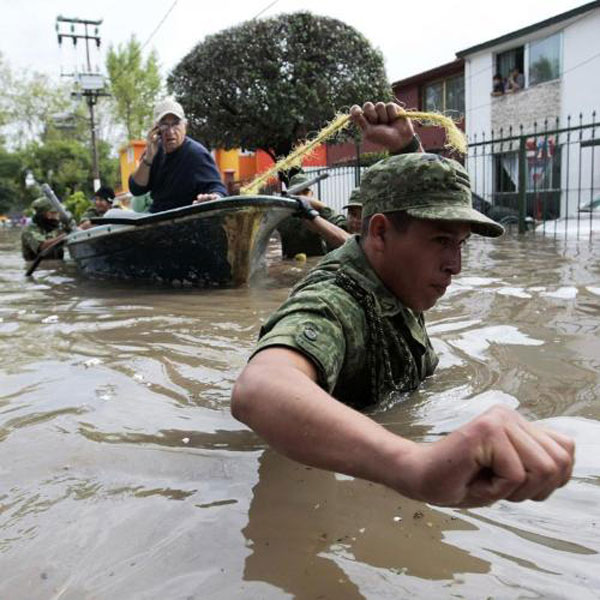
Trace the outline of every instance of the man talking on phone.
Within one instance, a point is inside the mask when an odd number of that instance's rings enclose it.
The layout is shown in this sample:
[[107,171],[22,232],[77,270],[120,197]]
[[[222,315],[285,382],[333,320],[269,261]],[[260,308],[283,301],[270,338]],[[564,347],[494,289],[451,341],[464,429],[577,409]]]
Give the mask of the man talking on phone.
[[201,144],[186,135],[186,127],[187,123],[182,106],[172,98],[168,97],[156,103],[154,111],[154,124],[146,138],[147,146],[136,169],[129,178],[129,187],[132,194],[136,196],[150,192],[153,200],[149,210],[154,213],[209,200],[215,200],[228,194],[210,152]]

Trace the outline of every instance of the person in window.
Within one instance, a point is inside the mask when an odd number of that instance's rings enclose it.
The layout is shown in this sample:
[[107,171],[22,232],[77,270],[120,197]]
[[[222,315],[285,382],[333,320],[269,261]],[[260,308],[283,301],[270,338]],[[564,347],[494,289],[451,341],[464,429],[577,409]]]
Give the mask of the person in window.
[[496,73],[493,78],[493,88],[492,95],[494,96],[503,95],[505,91],[505,86],[504,81],[500,73]]
[[509,75],[507,83],[507,92],[515,92],[520,90],[524,88],[524,77],[523,75],[516,66]]

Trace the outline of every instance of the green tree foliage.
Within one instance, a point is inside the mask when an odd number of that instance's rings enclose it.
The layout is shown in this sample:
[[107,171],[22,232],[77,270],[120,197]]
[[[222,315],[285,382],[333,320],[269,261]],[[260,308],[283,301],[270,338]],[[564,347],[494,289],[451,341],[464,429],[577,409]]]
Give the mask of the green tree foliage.
[[24,194],[24,174],[23,163],[19,154],[11,153],[4,150],[0,149],[0,214],[4,214],[10,212],[15,205],[20,205]]
[[61,83],[56,83],[47,76],[36,72],[26,72],[18,76],[14,75],[8,66],[0,61],[0,126],[2,130],[2,140],[6,146],[15,149],[22,149],[29,143],[40,140],[52,126],[55,115],[65,111],[72,104],[67,86]]
[[37,182],[47,182],[60,198],[85,187],[90,178],[91,166],[91,158],[88,148],[76,141],[63,139],[57,139],[41,144],[32,145],[28,149],[28,164]]
[[194,48],[176,67],[168,79],[168,85],[185,107],[189,121],[189,132],[212,147],[261,149],[276,157],[287,155],[297,141],[318,130],[341,109],[369,100],[391,98],[391,88],[386,78],[382,54],[373,48],[365,37],[353,28],[335,19],[300,12],[269,19],[250,21],[208,37]]
[[[64,198],[78,191],[82,191],[86,196],[91,197],[92,191],[91,157],[88,146],[76,140],[62,139],[47,140],[44,144],[36,144],[28,147],[26,153],[26,162],[38,182],[47,182],[53,189],[59,198]],[[101,140],[98,144],[99,163],[103,184],[115,187],[118,176],[118,159],[110,157],[110,146]]]
[[[0,54],[0,129],[8,123],[10,110],[10,98],[7,94],[7,91],[11,89],[12,83],[12,73],[1,53]],[[0,136],[0,145],[3,145],[3,136]]]
[[107,56],[106,65],[110,81],[110,90],[115,102],[115,116],[126,128],[128,139],[134,139],[144,137],[147,129],[151,126],[153,106],[161,89],[161,81],[157,55],[153,50],[143,62],[140,44],[133,35],[126,46],[119,45],[117,49],[110,47]]
[[93,204],[83,191],[77,191],[66,198],[64,202],[65,209],[69,211],[74,218],[76,222],[79,222],[82,216]]
[[[98,140],[98,154],[99,168],[102,178],[102,184],[114,188],[116,188],[120,182],[120,166],[118,157],[113,156],[111,152],[111,147],[109,143],[103,140]],[[90,193],[92,192],[91,186],[88,188]]]
[[[38,73],[25,73],[16,77],[0,54],[0,212],[19,212],[28,206],[41,192],[36,186],[29,188],[25,187],[25,174],[30,170],[37,181],[49,183],[61,199],[79,189],[90,198],[92,190],[89,114],[84,102],[73,103],[68,86],[54,83],[50,78]],[[110,145],[101,139],[98,143],[99,162],[103,183],[115,187],[118,180],[118,159],[112,156]]]

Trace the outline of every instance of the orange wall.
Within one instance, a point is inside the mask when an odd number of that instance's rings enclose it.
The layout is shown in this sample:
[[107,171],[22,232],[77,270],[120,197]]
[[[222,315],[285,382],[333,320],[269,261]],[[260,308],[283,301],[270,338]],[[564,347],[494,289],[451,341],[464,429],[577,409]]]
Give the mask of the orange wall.
[[302,164],[306,167],[310,166],[313,167],[327,166],[327,150],[325,144],[322,144],[315,149],[310,155],[304,158]]
[[121,179],[121,187],[123,192],[128,192],[129,190],[128,183],[129,177],[136,168],[142,154],[146,146],[146,142],[143,140],[132,140],[130,143],[120,149],[119,156]]
[[[225,171],[234,171],[234,180],[247,183],[257,175],[272,167],[274,161],[266,152],[259,150],[253,153],[243,153],[237,150],[216,149],[213,154],[222,179],[225,180]],[[146,145],[145,140],[134,140],[121,149],[119,153],[122,187],[124,191],[129,191],[128,180],[131,173],[135,170]],[[303,160],[303,166],[327,166],[327,151],[324,144],[315,150],[311,155]]]

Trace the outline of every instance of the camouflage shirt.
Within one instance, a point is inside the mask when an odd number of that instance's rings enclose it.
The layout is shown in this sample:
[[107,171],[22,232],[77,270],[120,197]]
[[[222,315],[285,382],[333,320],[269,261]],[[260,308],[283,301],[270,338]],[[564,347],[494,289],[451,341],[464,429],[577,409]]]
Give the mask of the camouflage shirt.
[[102,216],[104,215],[100,213],[95,206],[91,206],[83,213],[79,221],[80,223],[91,220],[93,218],[97,218]]
[[320,216],[335,225],[346,231],[347,231],[347,219],[344,215],[337,213],[331,208],[326,206],[319,211]]
[[259,341],[254,353],[271,346],[289,347],[305,355],[316,366],[319,386],[344,403],[358,409],[385,402],[398,393],[414,390],[427,376],[432,374],[438,361],[426,331],[422,314],[417,315],[403,305],[383,284],[371,267],[360,246],[358,237],[354,236],[341,247],[327,255],[309,275],[296,285],[286,301],[269,319],[261,329]]
[[[296,216],[290,216],[282,221],[277,228],[281,236],[282,248],[282,253],[284,257],[291,258],[300,253],[304,253],[308,256],[321,256],[333,249],[319,234],[308,229],[305,225],[305,221],[302,217]],[[347,220],[345,216],[336,213],[329,207],[325,206],[318,211],[320,216],[335,225],[347,231]]]
[[[35,260],[39,252],[40,245],[47,240],[55,238],[64,232],[64,229],[60,226],[50,230],[45,230],[33,222],[24,227],[21,234],[22,255],[26,261]],[[62,245],[49,253],[47,259],[62,259],[64,254]]]

